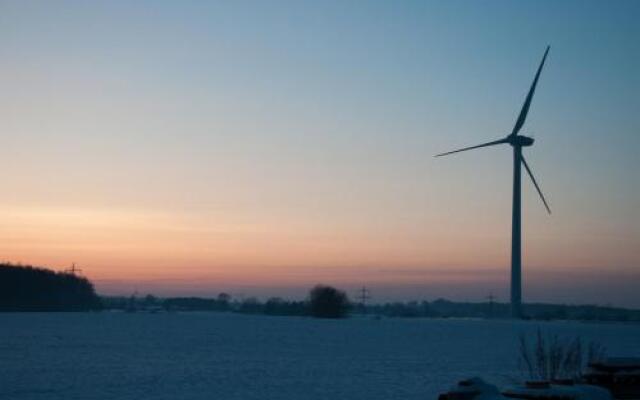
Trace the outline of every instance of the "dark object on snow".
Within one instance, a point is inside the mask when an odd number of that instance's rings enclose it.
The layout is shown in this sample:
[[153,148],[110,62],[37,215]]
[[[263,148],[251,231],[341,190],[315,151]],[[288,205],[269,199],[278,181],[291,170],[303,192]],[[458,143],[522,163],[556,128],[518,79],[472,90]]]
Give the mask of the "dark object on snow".
[[546,389],[550,388],[550,382],[548,381],[526,381],[525,384],[526,388],[533,389]]
[[447,392],[439,395],[438,400],[506,400],[504,396],[502,396],[496,386],[487,383],[480,378],[477,377],[460,381],[457,385],[453,387]]
[[614,398],[619,399],[640,399],[640,358],[608,358],[602,361],[590,363],[588,372],[584,375],[584,379],[590,384],[600,386],[610,390]]
[[310,313],[313,317],[324,318],[343,318],[347,316],[350,305],[347,295],[344,292],[330,286],[317,285],[310,291],[309,302]]
[[506,389],[502,393],[505,397],[513,399],[534,400],[612,400],[611,393],[604,388],[592,385],[576,384],[570,380],[566,380],[567,384],[559,384],[555,382],[564,382],[565,380],[560,381],[554,381],[553,383],[546,381],[532,381],[526,382],[525,386],[517,386]]
[[576,383],[572,380],[552,381],[527,381],[524,386],[515,386],[501,392],[493,385],[487,383],[480,378],[474,378],[461,381],[446,393],[439,395],[438,400],[507,400],[512,399],[535,400],[612,400],[611,392],[601,387]]

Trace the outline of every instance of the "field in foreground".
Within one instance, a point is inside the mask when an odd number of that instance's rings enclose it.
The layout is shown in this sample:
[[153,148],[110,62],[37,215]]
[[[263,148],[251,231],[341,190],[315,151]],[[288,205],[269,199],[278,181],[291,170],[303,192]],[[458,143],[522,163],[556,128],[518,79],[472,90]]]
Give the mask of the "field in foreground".
[[389,319],[353,318],[345,320],[319,320],[307,318],[252,316],[217,313],[184,313],[134,314],[100,313],[0,313],[0,399],[366,399],[436,399],[438,394],[460,379],[472,376],[481,376],[496,383],[507,384],[510,378],[519,376],[517,365],[517,339],[521,332],[534,333],[539,326],[544,331],[601,341],[607,348],[609,355],[640,355],[640,324],[590,324],[574,322],[527,322],[467,320]]

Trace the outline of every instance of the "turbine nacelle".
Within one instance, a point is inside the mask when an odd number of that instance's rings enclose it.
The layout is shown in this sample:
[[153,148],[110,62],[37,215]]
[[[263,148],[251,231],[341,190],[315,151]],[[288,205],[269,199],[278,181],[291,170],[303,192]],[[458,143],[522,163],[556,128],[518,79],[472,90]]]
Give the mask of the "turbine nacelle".
[[512,146],[526,147],[529,146],[533,145],[534,141],[534,139],[530,137],[519,135],[511,135],[506,138],[507,143],[508,143]]

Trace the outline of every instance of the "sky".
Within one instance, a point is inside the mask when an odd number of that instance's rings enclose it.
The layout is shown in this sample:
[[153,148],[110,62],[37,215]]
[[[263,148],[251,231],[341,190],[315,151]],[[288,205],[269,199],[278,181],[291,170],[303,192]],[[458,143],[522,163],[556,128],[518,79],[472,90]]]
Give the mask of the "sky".
[[0,6],[0,171],[0,260],[63,269],[75,262],[103,294],[214,295],[223,290],[238,296],[301,297],[315,283],[333,284],[353,294],[357,286],[370,286],[374,301],[445,298],[480,302],[490,293],[507,302],[510,262],[512,155],[509,146],[493,147],[435,159],[436,153],[497,139],[510,133],[546,45],[552,45],[523,133],[537,140],[524,153],[554,212],[548,216],[531,183],[523,176],[523,296],[526,301],[610,304],[640,308],[640,190],[639,169],[640,3],[636,1],[270,1],[207,2],[203,1],[1,1]]

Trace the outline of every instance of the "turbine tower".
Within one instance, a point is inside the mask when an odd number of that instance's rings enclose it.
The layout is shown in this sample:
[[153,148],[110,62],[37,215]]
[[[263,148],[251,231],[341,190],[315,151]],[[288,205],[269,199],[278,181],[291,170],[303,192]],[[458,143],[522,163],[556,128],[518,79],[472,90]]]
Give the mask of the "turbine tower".
[[464,148],[436,155],[438,157],[473,149],[503,144],[510,144],[513,149],[513,160],[514,164],[513,183],[512,226],[511,269],[511,303],[512,317],[517,318],[522,318],[521,293],[521,180],[521,166],[524,166],[549,214],[551,213],[549,206],[533,174],[522,153],[522,148],[533,145],[535,139],[522,135],[518,135],[525,122],[536,87],[549,50],[548,45],[543,57],[512,132],[504,138],[474,146]]

